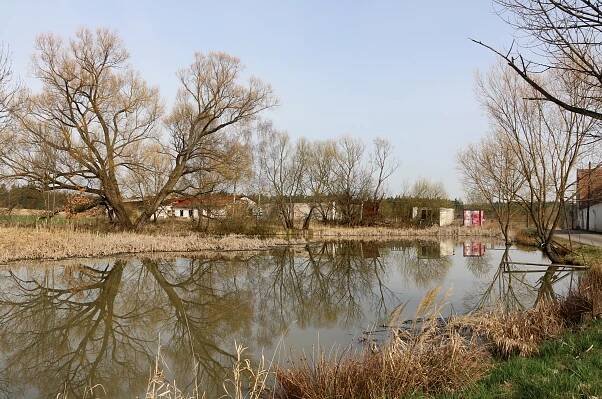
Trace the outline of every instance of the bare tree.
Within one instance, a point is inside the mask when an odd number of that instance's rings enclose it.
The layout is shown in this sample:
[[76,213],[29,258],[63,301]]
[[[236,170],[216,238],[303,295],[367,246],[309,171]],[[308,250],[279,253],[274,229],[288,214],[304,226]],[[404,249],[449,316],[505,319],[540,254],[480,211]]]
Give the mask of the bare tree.
[[[506,62],[511,69],[534,89],[531,97],[549,101],[568,111],[600,120],[602,116],[599,106],[602,89],[601,45],[602,35],[602,8],[598,2],[582,0],[494,0],[500,7],[500,13],[506,21],[525,34],[523,42],[514,43],[508,52],[499,51],[481,42],[476,42],[492,50]],[[584,96],[595,101],[586,103],[580,102],[550,82],[538,78],[542,71],[555,70],[558,76],[570,75],[571,79],[577,79],[584,90]],[[599,140],[601,137],[598,131],[591,131],[588,140]]]
[[[583,145],[596,127],[596,121],[588,116],[567,111],[550,102],[528,100],[533,97],[534,90],[506,68],[497,67],[487,77],[479,79],[479,84],[482,102],[499,134],[499,140],[509,146],[511,159],[524,179],[524,187],[516,192],[517,198],[530,215],[535,227],[539,244],[547,255],[554,261],[558,260],[557,253],[553,246],[553,235],[561,217],[567,190],[571,183],[570,176],[582,152]],[[590,105],[592,101],[582,94],[589,89],[579,80],[568,80],[565,75],[560,77],[553,71],[541,77],[542,82],[562,92],[576,104]]]
[[[240,83],[242,66],[239,60],[224,53],[196,54],[193,63],[179,73],[180,88],[173,111],[161,124],[164,114],[157,89],[149,87],[128,64],[128,54],[116,34],[102,29],[93,32],[83,29],[67,44],[54,35],[42,35],[37,41],[37,52],[34,58],[34,73],[43,85],[40,94],[26,93],[22,110],[14,113],[19,125],[13,136],[14,147],[9,151],[0,151],[0,161],[8,170],[7,176],[23,180],[46,189],[74,190],[91,194],[101,199],[114,212],[117,222],[124,228],[136,228],[145,224],[169,195],[180,191],[178,186],[183,178],[197,173],[205,167],[206,143],[212,136],[254,119],[258,113],[276,104],[270,87],[253,77],[246,83]],[[153,172],[147,163],[146,151],[157,151],[169,159],[169,167],[160,186],[144,199],[144,207],[136,217],[125,205],[124,178],[126,174]],[[167,130],[168,140],[164,140],[163,127]]]
[[507,245],[511,243],[509,235],[509,229],[512,217],[516,213],[518,206],[518,192],[523,186],[525,179],[517,165],[519,164],[510,144],[502,132],[485,138],[477,145],[471,145],[458,154],[458,165],[463,178],[464,187],[468,195],[476,195],[486,201],[493,210]]
[[323,222],[325,222],[332,219],[334,210],[332,198],[332,189],[334,177],[334,171],[336,151],[336,143],[331,140],[326,141],[318,141],[311,144],[307,162],[307,170],[305,182],[306,187],[305,191],[309,197],[310,205],[310,211],[304,223],[304,228],[308,228],[313,211],[317,210]]
[[336,199],[337,207],[337,212],[340,213],[341,222],[350,225],[360,223],[362,218],[363,202],[370,196],[370,174],[365,165],[364,158],[365,146],[360,140],[348,136],[344,136],[338,140],[336,148],[335,164],[335,168],[332,191]]
[[7,128],[10,115],[9,109],[10,110],[15,91],[13,85],[12,70],[8,56],[8,51],[5,47],[0,45],[0,135],[3,130]]
[[420,178],[415,181],[410,190],[410,196],[416,198],[434,200],[438,200],[447,199],[447,194],[444,186],[442,182],[434,182],[426,178]]
[[285,228],[294,229],[294,206],[295,198],[303,193],[303,181],[305,174],[307,162],[308,144],[304,139],[293,143],[287,133],[275,130],[270,123],[265,123],[260,126],[260,141],[257,146],[258,150],[257,156],[262,177],[274,201],[275,206]]
[[362,216],[364,224],[373,224],[380,215],[380,206],[386,192],[386,183],[398,166],[397,158],[395,158],[393,145],[387,140],[383,138],[376,138],[373,142],[373,150],[370,155],[369,166],[370,170],[371,190],[372,192],[371,197]]
[[399,166],[398,162],[394,155],[394,147],[387,139],[381,138],[377,138],[373,140],[374,149],[371,158],[371,173],[373,177],[373,186],[372,199],[374,202],[381,201],[385,194],[385,185],[387,181]]

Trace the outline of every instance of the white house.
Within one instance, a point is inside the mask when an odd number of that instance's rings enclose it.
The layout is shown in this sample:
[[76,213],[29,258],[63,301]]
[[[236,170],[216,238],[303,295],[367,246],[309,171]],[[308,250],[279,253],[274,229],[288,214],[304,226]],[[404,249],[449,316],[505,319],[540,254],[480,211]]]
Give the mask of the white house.
[[162,217],[173,217],[177,219],[198,219],[200,215],[217,219],[224,218],[237,211],[252,211],[256,205],[254,201],[245,196],[240,196],[229,194],[209,194],[201,196],[175,199],[165,206],[161,213]]
[[602,168],[597,168],[593,169],[577,169],[577,228],[584,230],[596,232],[602,232]]

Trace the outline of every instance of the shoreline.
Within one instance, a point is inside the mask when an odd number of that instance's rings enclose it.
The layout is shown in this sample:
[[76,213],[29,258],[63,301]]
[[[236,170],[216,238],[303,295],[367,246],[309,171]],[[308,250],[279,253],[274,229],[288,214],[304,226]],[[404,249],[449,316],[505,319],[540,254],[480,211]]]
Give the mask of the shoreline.
[[282,246],[302,245],[318,241],[349,240],[391,241],[401,239],[437,240],[443,238],[496,238],[496,231],[489,229],[472,229],[460,227],[417,229],[372,228],[368,227],[348,228],[323,228],[309,231],[304,234],[279,234],[262,236],[232,235],[209,235],[192,232],[171,233],[167,232],[150,233],[146,232],[95,232],[74,229],[34,227],[0,227],[0,265],[21,261],[56,261],[76,258],[83,259],[99,257],[132,255],[144,253],[159,254],[226,251],[224,252],[243,251],[268,250]]

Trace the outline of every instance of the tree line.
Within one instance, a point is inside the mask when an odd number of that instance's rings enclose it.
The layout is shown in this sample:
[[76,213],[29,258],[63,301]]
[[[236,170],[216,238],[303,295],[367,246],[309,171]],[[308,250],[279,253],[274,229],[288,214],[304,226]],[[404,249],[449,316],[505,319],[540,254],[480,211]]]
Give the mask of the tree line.
[[[385,195],[386,182],[397,167],[392,145],[384,139],[375,139],[369,152],[362,141],[351,137],[322,141],[294,140],[261,117],[262,112],[276,106],[278,102],[270,85],[254,77],[245,78],[241,60],[224,53],[195,53],[192,62],[177,73],[179,87],[175,101],[169,109],[163,103],[158,89],[148,84],[130,64],[128,52],[117,34],[105,29],[81,29],[73,37],[66,39],[50,34],[40,35],[36,41],[32,69],[41,89],[33,92],[15,79],[6,47],[0,50],[0,177],[6,184],[34,188],[41,192],[75,193],[90,199],[90,206],[105,206],[115,223],[125,229],[136,229],[147,223],[165,201],[174,196],[195,196],[207,192],[247,190],[272,198],[285,228],[294,228],[294,198],[303,197],[311,204],[309,214],[304,223],[305,228],[316,212],[326,221],[335,209],[341,222],[350,225],[365,223],[368,218],[365,212],[378,213],[379,204]],[[126,204],[131,199],[137,199],[142,206],[134,210]]]

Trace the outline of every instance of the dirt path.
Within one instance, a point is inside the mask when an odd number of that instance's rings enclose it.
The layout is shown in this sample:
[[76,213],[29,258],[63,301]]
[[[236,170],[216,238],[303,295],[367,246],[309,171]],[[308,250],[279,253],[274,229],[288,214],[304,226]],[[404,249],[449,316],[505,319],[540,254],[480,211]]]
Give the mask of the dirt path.
[[602,234],[598,233],[573,230],[565,230],[557,232],[556,236],[564,239],[569,240],[583,244],[595,246],[602,247]]

